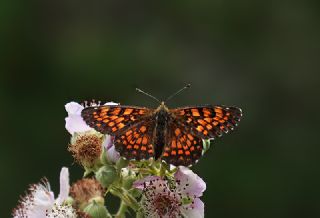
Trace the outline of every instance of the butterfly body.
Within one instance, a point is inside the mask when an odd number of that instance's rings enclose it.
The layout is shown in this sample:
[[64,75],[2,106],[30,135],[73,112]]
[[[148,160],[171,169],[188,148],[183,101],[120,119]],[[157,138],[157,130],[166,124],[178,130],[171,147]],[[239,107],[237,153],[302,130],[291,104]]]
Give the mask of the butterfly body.
[[134,159],[137,160],[154,158],[155,159],[161,159],[176,166],[180,165],[189,166],[199,160],[203,152],[203,139],[214,139],[234,129],[240,120],[242,114],[241,109],[236,107],[216,106],[209,105],[201,106],[170,109],[162,102],[158,108],[152,109],[142,107],[115,105],[110,106],[106,105],[87,107],[82,112],[82,117],[89,126],[104,134],[108,134],[114,136],[114,142],[116,150],[124,157],[130,160]]

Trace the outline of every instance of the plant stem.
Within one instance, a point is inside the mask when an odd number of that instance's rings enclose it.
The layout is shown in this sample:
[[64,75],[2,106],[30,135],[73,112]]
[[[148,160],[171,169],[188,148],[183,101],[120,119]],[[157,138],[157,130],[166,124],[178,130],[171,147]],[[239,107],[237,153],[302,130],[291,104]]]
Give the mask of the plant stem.
[[125,213],[127,210],[127,205],[123,202],[125,201],[121,200],[121,203],[117,213],[116,212],[115,218],[125,218]]

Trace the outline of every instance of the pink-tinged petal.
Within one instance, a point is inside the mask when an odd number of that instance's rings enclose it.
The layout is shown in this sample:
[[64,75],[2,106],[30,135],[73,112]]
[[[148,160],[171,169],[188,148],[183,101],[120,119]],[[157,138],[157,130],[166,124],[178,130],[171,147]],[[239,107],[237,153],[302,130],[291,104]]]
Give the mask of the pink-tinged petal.
[[115,150],[115,145],[114,147],[113,141],[114,137],[109,135],[105,135],[105,140],[104,140],[102,145],[105,149],[106,151],[106,156],[107,160],[111,161],[112,163],[116,163],[120,157],[120,156],[119,152]]
[[113,146],[107,150],[106,153],[107,159],[111,161],[112,163],[116,163],[120,157],[120,155],[118,151],[116,151],[114,146]]
[[113,139],[115,138],[109,135],[105,135],[105,138],[103,142],[103,147],[107,150],[108,150],[115,145],[113,145]]
[[199,198],[195,198],[197,199],[194,199],[194,203],[187,208],[182,209],[182,214],[186,217],[192,217],[203,218],[204,216],[204,204]]
[[162,177],[156,176],[148,176],[140,180],[136,181],[133,183],[133,187],[135,187],[135,188],[143,190],[145,187],[146,186],[150,185],[150,182],[153,183],[156,181],[162,181],[162,182],[164,181],[160,178]]
[[68,198],[70,188],[69,179],[69,172],[68,168],[64,167],[61,169],[60,176],[60,192],[58,198],[56,199],[56,203],[60,205],[61,204]]
[[179,180],[179,183],[177,189],[179,189],[180,192],[189,195],[193,195],[197,197],[200,197],[205,190],[206,188],[206,184],[197,174],[193,173],[190,169],[186,167],[180,166],[174,176],[176,180]]
[[65,118],[65,123],[66,121],[65,127],[70,134],[74,134],[76,132],[83,132],[93,129],[87,125],[81,116],[81,112],[84,108],[83,106],[75,102],[70,102],[65,105],[65,108],[68,113],[68,117]]

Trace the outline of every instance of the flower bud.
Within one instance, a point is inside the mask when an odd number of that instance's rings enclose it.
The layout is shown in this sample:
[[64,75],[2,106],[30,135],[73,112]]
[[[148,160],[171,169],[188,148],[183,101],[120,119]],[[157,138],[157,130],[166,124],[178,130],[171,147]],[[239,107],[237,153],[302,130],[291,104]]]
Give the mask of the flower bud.
[[84,208],[84,212],[91,216],[89,217],[96,218],[110,218],[112,217],[103,204],[97,203],[96,201],[92,201],[88,206]]
[[88,131],[83,133],[74,134],[71,140],[71,143],[68,148],[75,160],[77,162],[87,169],[93,169],[93,170],[101,165],[100,160],[100,156],[102,152],[102,144],[104,137],[103,135],[93,130],[92,131]]
[[110,185],[117,179],[118,179],[118,175],[115,168],[114,167],[109,165],[104,165],[106,166],[103,166],[97,171],[95,175],[97,180],[101,183],[104,188],[108,187]]
[[104,197],[103,199],[104,194],[104,190],[100,183],[96,180],[92,178],[86,178],[79,180],[71,186],[70,191],[70,195],[73,199],[73,206],[81,210],[86,207],[89,203],[93,201],[93,200],[97,202],[101,202],[102,206],[104,203]]

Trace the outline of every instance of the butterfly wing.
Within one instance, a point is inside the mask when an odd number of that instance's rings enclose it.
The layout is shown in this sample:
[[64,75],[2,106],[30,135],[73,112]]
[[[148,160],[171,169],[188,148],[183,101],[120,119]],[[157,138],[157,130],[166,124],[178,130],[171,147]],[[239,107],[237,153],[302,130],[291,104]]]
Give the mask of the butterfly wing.
[[191,107],[179,108],[170,110],[171,114],[175,119],[179,126],[183,126],[185,132],[190,132],[199,137],[203,139],[214,139],[223,135],[223,133],[227,133],[235,128],[238,124],[242,115],[241,109],[236,107],[216,106],[209,106]]
[[153,138],[153,134],[155,127],[155,119],[149,119],[148,120],[144,120],[139,123],[115,136],[114,144],[116,149],[120,154],[122,156],[130,160],[135,159],[135,160],[148,159],[154,156],[155,152]]
[[84,120],[89,126],[93,128],[99,132],[104,134],[115,135],[128,129],[132,126],[136,125],[140,122],[146,117],[150,116],[152,111],[151,109],[141,107],[137,107],[117,105],[104,105],[102,106],[88,107],[83,109],[81,114]]
[[165,144],[161,158],[163,160],[167,162],[176,166],[180,166],[181,165],[185,166],[189,166],[193,164],[199,160],[202,155],[203,147],[203,142],[201,138],[192,133],[187,131],[183,126],[178,125],[174,122],[169,122],[168,124],[167,133],[165,139]]
[[179,108],[170,110],[171,118],[168,123],[164,149],[161,158],[168,163],[178,166],[178,165],[189,166],[193,164],[199,160],[203,153],[203,139],[212,139],[219,137],[233,129],[239,122],[242,115],[241,108],[220,106],[203,106],[201,107],[191,107]]
[[127,106],[113,105],[109,106],[105,105],[103,106],[91,107],[85,108],[82,112],[82,117],[89,126],[102,133],[115,136],[114,141],[115,148],[120,154],[122,156],[130,160],[135,159],[135,160],[148,159],[154,156],[153,133],[155,126],[155,121],[153,118],[153,110],[147,108]]

